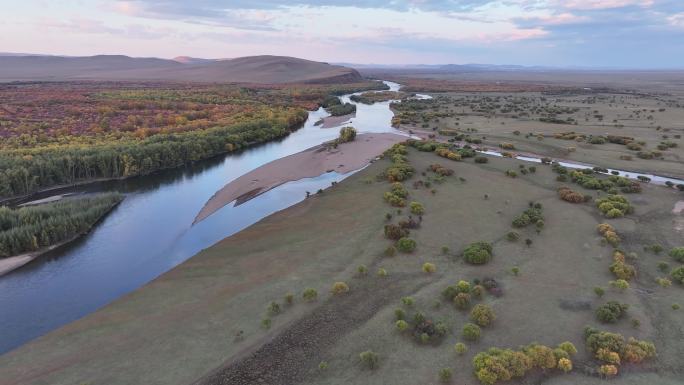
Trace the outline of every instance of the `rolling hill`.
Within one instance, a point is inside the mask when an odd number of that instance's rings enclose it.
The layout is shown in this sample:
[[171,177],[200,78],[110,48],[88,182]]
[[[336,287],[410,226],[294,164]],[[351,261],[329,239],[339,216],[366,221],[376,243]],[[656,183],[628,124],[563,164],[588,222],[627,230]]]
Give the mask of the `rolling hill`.
[[98,55],[85,57],[41,56],[0,56],[0,81],[56,81],[79,80],[122,80],[145,81],[175,81],[233,83],[340,83],[360,81],[362,76],[354,69],[325,63],[290,57],[276,56],[255,56],[224,60],[204,60],[193,58],[186,60],[170,60],[155,58],[136,58],[120,55]]

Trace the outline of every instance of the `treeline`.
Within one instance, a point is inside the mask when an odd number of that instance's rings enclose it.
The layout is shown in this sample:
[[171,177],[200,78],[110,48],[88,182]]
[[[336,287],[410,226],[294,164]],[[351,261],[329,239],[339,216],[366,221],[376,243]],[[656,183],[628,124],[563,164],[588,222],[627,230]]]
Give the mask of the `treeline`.
[[40,147],[23,150],[18,149],[0,152],[0,197],[5,197],[28,194],[51,186],[68,184],[100,178],[117,178],[148,174],[159,170],[176,167],[191,162],[208,158],[286,136],[304,123],[309,113],[301,109],[286,109],[267,117],[222,127],[218,127],[182,133],[159,134],[140,140],[113,141],[96,145],[69,145]]
[[62,201],[33,206],[29,206],[16,209],[5,207],[0,207],[0,258],[3,258],[37,250],[69,239],[89,229],[104,215],[123,199],[123,195],[116,193],[109,193],[75,199],[66,199]]

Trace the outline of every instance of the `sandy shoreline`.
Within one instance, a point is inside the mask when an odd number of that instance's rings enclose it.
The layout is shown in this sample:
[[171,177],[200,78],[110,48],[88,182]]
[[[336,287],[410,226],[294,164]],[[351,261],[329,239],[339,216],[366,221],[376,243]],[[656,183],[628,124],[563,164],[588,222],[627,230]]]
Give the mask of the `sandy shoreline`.
[[71,242],[83,235],[84,234],[78,234],[78,235],[67,240],[47,247],[43,249],[36,251],[15,256],[0,259],[0,277],[12,271],[21,267],[46,253]]
[[357,116],[355,112],[350,114],[338,116],[330,116],[320,119],[321,120],[315,124],[323,128],[332,128],[337,127],[348,121],[353,118]]
[[319,145],[295,154],[268,163],[234,180],[215,193],[207,202],[197,215],[193,223],[198,223],[234,200],[239,205],[284,183],[305,178],[315,177],[327,172],[334,171],[341,173],[346,173],[361,168],[394,144],[405,141],[405,136],[389,133],[370,133],[358,135],[355,141],[341,144],[335,149],[327,149],[325,144]]

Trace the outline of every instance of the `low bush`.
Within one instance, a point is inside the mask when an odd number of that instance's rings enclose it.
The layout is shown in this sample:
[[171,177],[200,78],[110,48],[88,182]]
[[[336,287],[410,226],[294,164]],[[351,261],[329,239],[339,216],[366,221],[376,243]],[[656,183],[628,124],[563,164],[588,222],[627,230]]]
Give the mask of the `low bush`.
[[422,272],[430,274],[436,272],[436,268],[435,264],[426,262],[422,266]]
[[629,284],[626,280],[622,279],[618,279],[614,281],[610,281],[609,284],[613,287],[621,291],[623,291],[629,288]]
[[489,306],[482,304],[477,304],[472,310],[470,314],[470,319],[475,323],[480,326],[485,327],[490,325],[495,319],[495,314],[493,310]]
[[378,354],[370,350],[369,350],[359,354],[359,358],[362,365],[372,370],[377,368],[379,362],[379,358]]
[[608,218],[617,218],[633,212],[633,208],[629,202],[624,196],[611,194],[606,197],[596,200],[596,204],[599,210]]
[[316,290],[312,288],[308,288],[303,291],[302,296],[305,301],[310,302],[311,302],[317,299],[318,294]]
[[673,249],[669,252],[669,256],[675,259],[676,261],[684,263],[684,247],[677,247]]
[[581,203],[585,202],[585,198],[583,194],[576,192],[572,190],[567,187],[560,187],[557,191],[560,198],[565,201],[572,203]]
[[475,242],[470,244],[464,249],[463,254],[464,259],[467,263],[474,264],[486,264],[491,260],[492,256],[492,245],[486,242],[481,241],[479,242]]
[[405,229],[398,225],[390,224],[384,226],[384,234],[387,239],[395,240],[399,240],[405,238],[409,235],[409,230]]
[[332,286],[331,292],[336,295],[341,294],[347,293],[350,289],[348,285],[344,282],[335,282]]
[[474,158],[474,162],[479,164],[483,164],[488,163],[488,158],[484,156],[478,156]]
[[425,210],[422,204],[418,202],[411,202],[409,205],[410,209],[412,214],[417,215],[423,215]]
[[396,244],[396,248],[400,251],[404,253],[410,253],[414,251],[417,245],[415,241],[411,239],[406,237],[403,237],[398,240]]
[[676,282],[681,283],[679,284],[684,284],[684,266],[672,270],[671,275],[672,279]]
[[446,383],[450,382],[450,381],[452,377],[452,369],[448,368],[444,368],[439,370],[439,377],[440,381]]
[[607,323],[615,323],[623,317],[628,309],[630,305],[619,303],[615,301],[610,301],[605,304],[600,306],[596,311],[596,317],[600,322]]
[[462,336],[465,340],[472,341],[476,341],[480,338],[481,332],[481,330],[479,326],[475,324],[469,323],[467,323],[463,326],[462,331]]
[[507,233],[506,237],[508,241],[515,242],[519,240],[520,236],[520,234],[514,231],[509,231],[511,232]]
[[454,347],[455,352],[459,355],[462,355],[466,353],[468,349],[466,345],[463,343],[456,343]]

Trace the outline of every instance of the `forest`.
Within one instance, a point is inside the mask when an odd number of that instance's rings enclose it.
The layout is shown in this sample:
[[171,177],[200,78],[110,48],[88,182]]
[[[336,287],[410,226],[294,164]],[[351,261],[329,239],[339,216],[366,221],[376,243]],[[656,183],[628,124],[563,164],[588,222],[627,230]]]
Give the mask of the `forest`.
[[105,178],[122,178],[141,175],[230,152],[285,136],[302,125],[308,116],[307,110],[318,108],[330,96],[356,91],[387,87],[379,81],[355,84],[333,85],[242,86],[232,85],[194,86],[161,84],[99,83],[58,83],[12,84],[0,86],[0,198],[29,194],[49,187]]
[[117,192],[79,198],[69,198],[56,202],[18,208],[0,207],[0,258],[12,256],[41,249],[69,239],[90,229],[102,216],[106,214],[124,198]]

